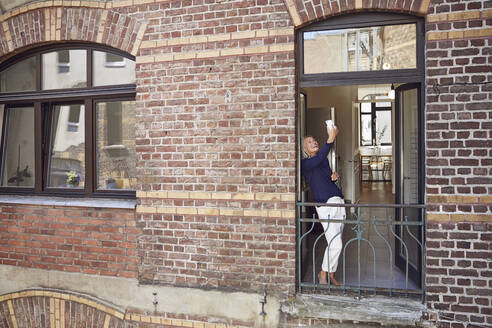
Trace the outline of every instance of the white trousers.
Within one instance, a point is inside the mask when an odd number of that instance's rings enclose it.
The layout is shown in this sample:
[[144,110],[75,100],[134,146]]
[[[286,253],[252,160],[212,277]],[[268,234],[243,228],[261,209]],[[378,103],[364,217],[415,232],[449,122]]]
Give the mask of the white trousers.
[[[342,233],[344,225],[342,222],[335,222],[321,221],[322,225],[324,229],[326,238],[328,245],[325,250],[322,265],[322,270],[326,272],[336,272],[338,264],[338,260],[343,247],[342,240]],[[316,208],[319,219],[325,220],[336,219],[338,220],[345,219],[346,214],[345,207],[329,207],[321,206]],[[340,197],[336,196],[328,199],[327,203],[334,204],[344,204],[344,200]]]

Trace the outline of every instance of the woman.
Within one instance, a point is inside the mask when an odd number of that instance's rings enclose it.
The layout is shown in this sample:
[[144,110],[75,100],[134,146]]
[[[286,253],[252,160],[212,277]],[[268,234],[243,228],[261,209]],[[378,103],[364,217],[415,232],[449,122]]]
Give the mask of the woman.
[[[311,136],[304,137],[303,148],[304,158],[301,162],[301,171],[312,191],[314,195],[314,201],[318,203],[344,204],[343,195],[341,191],[334,182],[339,178],[337,173],[332,171],[327,156],[331,148],[338,133],[338,127],[327,128],[328,140],[320,150],[316,140]],[[335,274],[338,263],[338,259],[342,249],[342,240],[341,236],[343,228],[343,223],[339,221],[332,222],[328,222],[329,218],[339,220],[345,219],[345,207],[331,207],[319,206],[316,210],[323,226],[328,245],[325,251],[321,270],[318,275],[320,284],[327,284],[328,272],[331,282],[336,285],[341,285],[335,278]]]

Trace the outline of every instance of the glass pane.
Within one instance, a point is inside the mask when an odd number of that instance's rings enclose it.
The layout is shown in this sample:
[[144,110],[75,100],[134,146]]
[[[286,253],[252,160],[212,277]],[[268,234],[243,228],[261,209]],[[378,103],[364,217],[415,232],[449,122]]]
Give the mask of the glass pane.
[[2,133],[4,127],[3,126],[4,120],[5,106],[4,104],[0,104],[0,145],[2,145],[3,144]]
[[361,115],[361,145],[363,146],[372,145],[372,124],[371,115]]
[[[402,91],[400,95],[400,99],[402,118],[402,158],[401,162],[402,168],[402,203],[407,204],[414,204],[419,203],[419,182],[419,158],[418,135],[418,89],[409,89],[411,90]],[[406,229],[403,232],[402,237],[408,249],[408,255],[409,263],[417,269],[419,266],[419,254],[420,248],[416,242]],[[420,221],[420,210],[413,208],[403,208],[403,219],[410,221]],[[419,227],[412,227],[408,229],[414,236],[418,236]]]
[[403,25],[395,25],[322,31],[304,32],[304,74],[339,72],[345,72],[416,68],[416,24],[405,24]]
[[390,107],[392,106],[391,102],[377,102],[375,103],[376,107],[381,108],[386,107]]
[[42,89],[45,90],[50,89],[73,88],[87,87],[86,70],[86,50],[61,50],[48,53],[42,55]]
[[135,101],[117,101],[113,102],[103,102],[97,103],[97,134],[96,139],[97,151],[97,189],[121,189],[134,190],[136,186],[136,163],[135,140]]
[[53,124],[52,131],[48,186],[62,188],[83,188],[85,179],[85,154],[84,105],[56,105],[54,109],[52,120]]
[[4,114],[5,106],[4,104],[0,104],[0,145],[1,145],[3,140],[2,139],[3,124]]
[[7,110],[6,122],[7,126],[5,136],[5,148],[2,175],[2,186],[13,187],[34,187],[35,161],[34,136],[34,107],[23,107],[21,108],[11,108]]
[[95,86],[110,85],[135,83],[135,62],[127,58],[117,55],[99,51],[94,51],[93,63],[93,77]]
[[370,103],[361,103],[361,112],[364,113],[371,113],[372,109],[372,104]]
[[31,57],[7,68],[0,73],[0,78],[1,92],[31,91],[36,90],[36,57]]
[[376,145],[387,144],[392,144],[392,118],[391,111],[376,111]]

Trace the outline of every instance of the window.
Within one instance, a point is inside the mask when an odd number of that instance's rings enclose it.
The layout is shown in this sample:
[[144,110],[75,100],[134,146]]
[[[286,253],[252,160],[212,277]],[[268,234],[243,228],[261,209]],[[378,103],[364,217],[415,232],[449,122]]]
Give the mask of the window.
[[57,51],[58,61],[58,73],[69,73],[70,71],[70,52],[67,50]]
[[[0,126],[2,130],[0,137],[0,189],[4,192],[39,194],[93,196],[134,196],[136,181],[135,124],[135,62],[131,56],[99,48],[76,45],[70,48],[51,47],[29,52],[0,65]],[[108,58],[125,63],[124,67],[110,73],[100,71],[103,66],[99,58]]]
[[[304,72],[307,74],[337,72],[367,71],[397,69],[411,69],[416,68],[416,24],[403,24],[401,25],[373,26],[364,28],[312,31],[304,32]],[[331,60],[326,60],[327,56]]]
[[109,53],[105,53],[105,66],[108,67],[124,67],[125,65],[125,58],[121,56],[115,54]]
[[87,87],[87,51],[80,49],[72,49],[70,50],[62,50],[54,51],[42,54],[41,58],[42,64],[42,90],[58,89],[79,88]]
[[67,127],[67,131],[70,132],[77,132],[78,130],[80,118],[81,110],[82,105],[71,105],[69,108],[68,118]]
[[98,126],[102,126],[106,128],[106,133],[105,133],[107,145],[118,145],[122,144],[122,102],[110,102],[102,103],[102,102],[98,104]]
[[34,110],[33,106],[21,106],[15,107],[7,107],[4,111],[4,118],[3,122],[4,128],[4,135],[3,146],[4,150],[3,169],[2,186],[7,186],[15,188],[24,187],[34,187],[35,172],[34,169],[35,165],[34,150]]
[[[61,188],[65,187],[72,188],[80,188],[84,187],[85,175],[85,133],[84,129],[78,129],[78,117],[77,120],[77,126],[69,121],[71,119],[75,120],[75,113],[84,111],[84,104],[72,105],[60,105],[58,104],[53,106],[50,115],[50,120],[52,123],[52,128],[51,139],[49,143],[49,174],[48,187]],[[64,129],[66,125],[69,129]]]
[[[314,23],[299,30],[297,34],[297,53],[299,57],[298,80],[303,86],[319,86],[324,84],[320,81],[329,79],[331,85],[356,84],[363,84],[365,80],[393,80],[395,76],[411,79],[415,76],[424,76],[425,63],[424,56],[424,39],[425,32],[423,20],[416,17],[394,13],[358,13],[347,15],[343,15],[324,21]],[[363,83],[358,83],[353,79],[357,79]]]
[[109,189],[113,188],[122,189],[135,189],[135,128],[135,101],[105,101],[96,103],[96,123],[97,127],[96,138],[96,165],[98,169],[98,173],[97,189]]
[[360,105],[360,146],[383,146],[392,144],[392,111],[391,102],[362,102]]
[[93,56],[93,63],[94,67],[93,74],[93,82],[94,86],[100,86],[111,85],[115,83],[114,76],[118,76],[118,81],[120,84],[135,83],[135,62],[125,57],[111,53],[100,51],[94,51]]
[[[401,294],[425,296],[425,207],[424,202],[425,180],[424,151],[424,113],[425,67],[424,63],[425,19],[402,14],[373,12],[340,15],[302,27],[296,31],[297,106],[296,125],[298,159],[297,202],[297,285],[299,292],[317,292],[324,288],[326,292],[357,293],[358,297],[371,294],[397,295]],[[323,121],[332,115],[333,110],[336,114],[337,124],[344,133],[331,150],[335,160],[330,163],[340,174],[339,182],[344,194],[347,219],[343,235],[344,252],[340,257],[335,277],[342,285],[338,286],[322,284],[316,276],[321,264],[324,247],[332,241],[326,241],[317,215],[312,193],[302,181],[300,166],[303,137],[308,134],[326,138]],[[371,181],[385,181],[375,194],[372,183],[361,183],[360,174],[364,171],[368,173]],[[307,107],[301,92],[311,99],[312,107]],[[376,227],[375,222],[383,222],[386,227]],[[382,253],[378,245],[384,244],[386,248]],[[360,147],[367,146],[392,145],[387,147]],[[356,223],[348,228],[350,219]],[[380,276],[392,278],[380,280]]]
[[4,69],[0,73],[0,92],[32,91],[36,89],[36,57],[33,56],[16,63]]

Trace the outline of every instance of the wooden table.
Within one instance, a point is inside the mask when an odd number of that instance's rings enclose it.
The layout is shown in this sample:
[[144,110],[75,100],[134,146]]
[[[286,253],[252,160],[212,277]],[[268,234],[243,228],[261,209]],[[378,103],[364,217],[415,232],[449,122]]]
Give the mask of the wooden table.
[[392,156],[388,155],[361,155],[361,181],[391,181],[392,161]]

